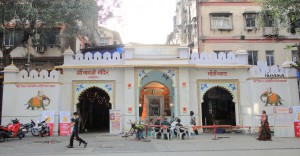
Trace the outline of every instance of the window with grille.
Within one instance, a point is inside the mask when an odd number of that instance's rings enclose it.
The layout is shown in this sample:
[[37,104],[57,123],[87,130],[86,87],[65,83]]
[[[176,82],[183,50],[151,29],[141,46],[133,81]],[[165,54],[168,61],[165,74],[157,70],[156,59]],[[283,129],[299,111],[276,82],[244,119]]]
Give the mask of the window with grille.
[[292,61],[294,62],[298,62],[298,54],[297,50],[293,50],[291,51],[292,53]]
[[300,32],[300,18],[296,16],[294,16],[296,15],[292,13],[287,16],[289,16],[290,28],[290,32],[293,34],[297,34],[295,33]]
[[251,65],[257,65],[258,55],[258,51],[248,51],[248,64]]
[[257,14],[253,13],[246,13],[244,14],[245,22],[245,28],[248,29],[252,29],[257,27],[256,24],[256,18]]
[[264,26],[267,27],[275,27],[276,25],[276,24],[275,21],[276,23],[274,16],[273,16],[269,13],[265,13],[264,16]]
[[274,64],[274,51],[266,51],[266,57],[267,65],[269,66],[273,66]]
[[60,45],[60,29],[50,29],[52,30],[48,30],[44,31],[45,36],[44,34],[44,36],[46,41],[46,45],[51,46]]
[[230,13],[216,14],[218,13],[212,13],[211,15],[210,13],[211,26],[211,30],[231,30],[233,29],[232,18],[232,14]]
[[14,44],[14,42],[13,33],[8,33],[10,34],[6,34],[4,37],[4,45],[7,46],[13,46]]
[[19,29],[11,29],[10,31],[9,29],[7,33],[5,33],[4,38],[4,45],[7,46],[14,46],[15,43],[18,43],[24,41],[24,31]]
[[101,37],[100,40],[100,44],[104,45],[108,45],[109,43],[109,39],[106,37]]

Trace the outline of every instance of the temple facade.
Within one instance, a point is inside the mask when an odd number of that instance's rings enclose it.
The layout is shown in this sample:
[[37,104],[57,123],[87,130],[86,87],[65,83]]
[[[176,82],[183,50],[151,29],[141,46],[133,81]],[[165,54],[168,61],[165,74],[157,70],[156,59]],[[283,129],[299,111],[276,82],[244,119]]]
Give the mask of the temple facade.
[[159,116],[172,120],[176,117],[181,119],[183,125],[188,125],[190,120],[190,111],[194,112],[197,125],[208,125],[217,124],[222,125],[259,126],[261,110],[266,110],[269,115],[270,124],[274,124],[274,107],[290,107],[299,105],[299,96],[296,70],[290,66],[294,63],[286,60],[282,65],[267,66],[266,61],[258,61],[256,66],[248,65],[248,54],[246,50],[241,50],[224,53],[205,52],[191,53],[186,46],[174,45],[146,45],[138,44],[134,45],[126,45],[123,52],[100,52],[96,50],[84,53],[75,53],[68,48],[64,53],[64,65],[56,66],[57,70],[49,71],[44,70],[40,72],[33,70],[29,72],[25,70],[20,71],[13,64],[4,68],[4,83],[2,123],[8,123],[11,118],[18,117],[24,123],[33,119],[40,118],[43,110],[51,110],[55,111],[54,132],[58,132],[59,126],[59,111],[79,112],[82,119],[81,127],[90,131],[109,131],[109,110],[119,110],[122,116],[121,125],[122,132],[130,129],[129,121],[148,121]]

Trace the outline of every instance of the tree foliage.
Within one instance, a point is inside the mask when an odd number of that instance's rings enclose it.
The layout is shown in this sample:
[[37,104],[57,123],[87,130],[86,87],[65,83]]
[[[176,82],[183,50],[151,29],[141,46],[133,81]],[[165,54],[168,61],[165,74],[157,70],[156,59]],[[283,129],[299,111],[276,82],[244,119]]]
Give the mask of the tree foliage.
[[[299,27],[300,23],[300,0],[253,0],[253,1],[258,3],[261,5],[264,12],[268,12],[272,14],[275,18],[275,19],[279,19],[281,23],[288,23],[288,27],[292,29],[290,30],[296,30],[293,28],[298,27]],[[300,71],[300,61],[299,63],[300,57],[300,43],[292,45],[288,45],[285,49],[290,50],[296,47],[298,52],[298,62],[295,63],[298,65],[291,65],[291,67],[293,67]],[[292,32],[295,33],[296,33],[296,31]]]
[[299,19],[300,15],[300,1],[298,0],[255,0],[253,1],[259,3],[262,7],[264,11],[268,11],[269,12],[274,16],[282,20],[283,21],[285,21],[287,15],[292,15],[294,19]]
[[[17,46],[27,41],[29,37],[34,35],[39,29],[44,29],[59,28],[61,31],[61,37],[63,40],[67,40],[79,34],[91,36],[98,24],[103,24],[109,19],[114,17],[114,11],[120,7],[120,0],[0,0],[0,33],[1,49],[4,56],[4,66],[11,62],[6,62],[10,57],[10,52]],[[3,41],[5,34],[10,33],[12,29],[24,30],[24,37],[17,42],[14,42],[14,45],[10,47],[6,47],[3,45],[4,41]]]

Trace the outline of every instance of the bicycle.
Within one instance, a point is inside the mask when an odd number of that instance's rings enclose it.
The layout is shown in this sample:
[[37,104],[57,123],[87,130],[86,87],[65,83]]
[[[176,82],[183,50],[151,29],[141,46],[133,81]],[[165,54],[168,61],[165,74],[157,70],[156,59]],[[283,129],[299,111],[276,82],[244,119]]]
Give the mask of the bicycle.
[[125,140],[130,136],[132,136],[137,133],[136,130],[136,126],[135,128],[136,123],[134,122],[132,123],[130,119],[128,124],[131,124],[131,126],[130,130],[123,135],[122,138],[125,138]]

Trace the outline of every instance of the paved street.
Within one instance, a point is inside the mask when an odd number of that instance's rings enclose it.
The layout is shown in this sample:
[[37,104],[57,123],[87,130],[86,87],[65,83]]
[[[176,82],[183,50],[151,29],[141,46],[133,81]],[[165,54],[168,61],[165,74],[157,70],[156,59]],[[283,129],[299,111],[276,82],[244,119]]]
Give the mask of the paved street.
[[22,140],[14,139],[10,139],[6,142],[0,144],[0,155],[78,155],[106,155],[113,156],[126,155],[130,156],[139,155],[151,156],[156,155],[171,156],[194,155],[204,155],[209,154],[210,156],[231,155],[237,155],[241,156],[252,155],[258,156],[267,154],[272,156],[281,155],[299,155],[300,151],[300,139],[294,138],[273,138],[273,141],[257,141],[254,135],[244,134],[246,135],[238,134],[228,134],[216,135],[220,140],[213,140],[213,134],[202,134],[193,138],[195,139],[183,140],[174,139],[172,140],[155,140],[151,139],[151,142],[135,141],[133,136],[125,140],[119,135],[112,135],[104,133],[99,134],[93,133],[89,134],[82,134],[81,137],[88,141],[88,145],[87,148],[79,147],[76,141],[75,148],[69,149],[65,147],[68,144],[69,136],[63,137],[58,136],[42,138],[40,137],[27,136]]

